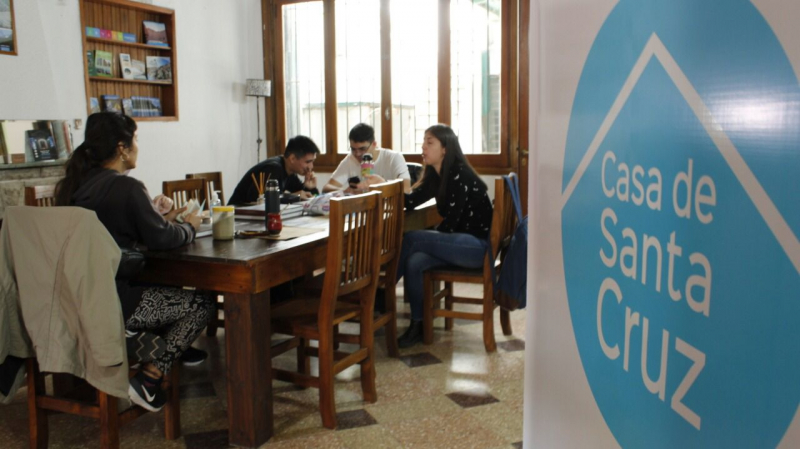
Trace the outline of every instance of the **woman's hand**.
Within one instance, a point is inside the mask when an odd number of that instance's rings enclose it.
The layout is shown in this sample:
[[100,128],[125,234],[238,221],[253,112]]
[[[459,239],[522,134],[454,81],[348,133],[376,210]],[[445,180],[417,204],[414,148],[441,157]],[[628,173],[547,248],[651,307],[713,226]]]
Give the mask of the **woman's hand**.
[[184,206],[184,207],[173,210],[164,215],[165,220],[172,222],[176,221],[177,216],[186,211],[187,207],[188,206]]
[[170,212],[172,208],[174,203],[172,199],[162,194],[158,194],[153,200],[153,204],[158,212],[162,215],[166,215]]
[[189,223],[197,232],[199,229],[202,221],[202,217],[196,211],[183,217],[184,223]]

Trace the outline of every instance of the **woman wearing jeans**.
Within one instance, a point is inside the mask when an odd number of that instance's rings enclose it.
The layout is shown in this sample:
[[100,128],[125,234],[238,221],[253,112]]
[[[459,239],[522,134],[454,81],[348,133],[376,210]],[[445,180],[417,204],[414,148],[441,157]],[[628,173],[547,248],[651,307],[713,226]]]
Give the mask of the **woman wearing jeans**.
[[429,269],[445,266],[455,266],[467,268],[478,268],[482,266],[488,247],[487,241],[492,218],[492,204],[487,193],[487,187],[468,162],[461,149],[456,135],[449,126],[438,124],[426,129],[422,151],[422,159],[426,166],[422,179],[405,199],[405,207],[409,211],[435,197],[438,211],[443,220],[436,230],[415,231],[405,234],[398,270],[398,279],[404,277],[405,294],[410,303],[412,313],[410,326],[398,340],[399,348],[408,348],[422,341],[423,296],[423,273]]

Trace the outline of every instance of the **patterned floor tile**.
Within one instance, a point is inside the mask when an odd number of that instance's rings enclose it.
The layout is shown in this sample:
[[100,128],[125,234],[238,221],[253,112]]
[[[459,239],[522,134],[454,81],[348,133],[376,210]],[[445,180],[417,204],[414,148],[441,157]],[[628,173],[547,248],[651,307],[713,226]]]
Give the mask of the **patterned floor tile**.
[[225,448],[229,447],[228,440],[229,434],[227,429],[184,435],[186,449],[208,449]]
[[376,424],[378,423],[370,413],[363,409],[357,409],[359,410],[354,410],[337,413],[337,430],[345,430],[368,426]]
[[416,420],[405,421],[395,424],[386,425],[394,438],[407,448],[491,448],[500,446],[504,444],[503,439],[483,427],[468,413],[464,411],[459,413],[429,417],[423,416]]
[[435,364],[443,363],[440,359],[431,354],[427,352],[422,352],[424,353],[419,353],[401,356],[400,360],[404,362],[408,367],[413,368]]
[[481,392],[480,393],[472,392],[456,392],[445,395],[457,404],[464,408],[469,408],[481,406],[498,402],[498,400],[490,394]]
[[200,398],[214,396],[216,395],[212,382],[202,382],[204,383],[199,383],[180,385],[180,399]]
[[525,341],[517,339],[512,340],[497,342],[497,346],[508,352],[520,351],[524,351],[525,347]]
[[390,433],[387,429],[379,425],[371,426],[337,432],[337,436],[342,443],[349,449],[399,449],[403,447]]

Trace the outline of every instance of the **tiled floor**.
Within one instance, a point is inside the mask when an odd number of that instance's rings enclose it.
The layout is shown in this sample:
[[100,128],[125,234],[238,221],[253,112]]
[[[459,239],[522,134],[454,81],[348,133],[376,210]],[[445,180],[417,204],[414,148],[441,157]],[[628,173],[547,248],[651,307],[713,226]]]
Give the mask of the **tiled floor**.
[[[502,336],[497,315],[495,321],[498,351],[487,355],[482,342],[482,328],[479,322],[456,320],[453,332],[443,331],[443,319],[436,323],[435,343],[430,346],[419,345],[401,352],[400,360],[387,357],[383,330],[376,339],[377,402],[371,404],[362,402],[358,367],[352,367],[337,375],[336,400],[339,427],[334,431],[322,428],[316,389],[301,390],[278,380],[273,383],[274,395],[275,435],[264,448],[521,448],[522,435],[524,344],[525,323],[524,312],[512,313],[513,337]],[[121,433],[121,447],[208,448],[227,447],[226,388],[224,374],[224,331],[219,331],[217,338],[201,337],[195,345],[210,352],[210,359],[201,366],[182,369],[181,402],[182,438],[172,441],[163,440],[163,413],[148,414],[124,427]],[[92,419],[55,414],[50,419],[50,448],[98,447],[98,427]],[[10,405],[0,407],[0,448],[28,447],[26,407],[24,388]],[[292,369],[296,366],[294,350],[272,361],[277,366]],[[409,307],[399,302],[402,311],[398,326],[401,333],[407,325]],[[460,295],[479,296],[481,290],[459,285],[455,288]],[[402,302],[402,288],[398,288],[398,295]]]

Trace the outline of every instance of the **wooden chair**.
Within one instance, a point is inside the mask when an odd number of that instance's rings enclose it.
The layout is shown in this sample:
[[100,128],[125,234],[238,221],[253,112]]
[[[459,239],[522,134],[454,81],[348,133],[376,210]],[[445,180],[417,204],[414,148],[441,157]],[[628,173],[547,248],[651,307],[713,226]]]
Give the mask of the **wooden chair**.
[[[453,267],[445,267],[425,271],[423,278],[423,344],[430,345],[433,341],[433,320],[437,317],[445,317],[445,330],[452,330],[454,318],[483,321],[483,338],[486,352],[496,352],[493,316],[495,305],[493,296],[494,284],[492,277],[492,264],[495,264],[495,277],[502,268],[502,261],[516,226],[516,217],[511,197],[508,193],[503,178],[498,178],[495,182],[495,198],[490,237],[493,259],[486,255],[483,267],[478,269],[468,269]],[[483,284],[483,298],[454,297],[453,286],[455,282]],[[484,309],[479,313],[457,311],[453,310],[453,303],[480,304]],[[512,335],[509,312],[501,308],[500,318],[504,335]],[[444,282],[445,288],[435,293],[433,288],[440,285],[440,281]],[[445,299],[445,309],[439,309],[441,299]]]
[[198,178],[196,179],[189,179],[170,181],[164,181],[162,185],[162,194],[174,200],[174,208],[179,208],[184,206],[191,198],[201,203],[205,201],[204,209],[208,209],[207,184],[206,179]]
[[[207,184],[206,191],[206,198],[213,198],[212,192],[216,190],[220,192],[219,197],[222,205],[226,205],[224,194],[224,189],[222,179],[222,172],[208,172],[204,173],[187,174],[185,179],[205,179]],[[218,327],[224,328],[224,316],[220,319],[219,312],[224,311],[224,299],[222,295],[218,295],[213,316],[209,320],[206,331],[207,336],[212,337],[216,335]],[[211,206],[209,203],[206,210],[210,210]]]
[[206,197],[210,199],[214,196],[212,194],[215,190],[220,192],[219,198],[222,205],[226,205],[224,194],[224,190],[222,178],[222,172],[208,172],[204,173],[187,174],[185,179],[205,179],[207,183]]
[[25,187],[25,200],[24,204],[27,206],[44,207],[50,207],[55,206],[55,185],[45,185],[41,186],[37,186]]
[[[87,383],[81,382],[71,391],[56,395],[47,395],[45,387],[45,378],[49,373],[40,372],[35,358],[26,359],[30,448],[35,449],[47,448],[49,438],[48,413],[52,411],[93,418],[100,420],[100,447],[105,448],[118,448],[120,444],[119,435],[121,426],[148,412],[143,408],[134,405],[122,411],[118,411],[118,398],[93,388]],[[165,437],[169,440],[180,438],[180,420],[179,373],[178,364],[176,364],[162,385],[167,389],[168,401],[164,408],[165,430]]]
[[[361,384],[363,397],[366,402],[376,402],[373,332],[372,328],[374,300],[379,274],[379,256],[382,228],[380,196],[377,191],[361,195],[332,199],[330,211],[330,236],[328,242],[326,270],[321,297],[303,296],[274,306],[272,310],[272,332],[294,337],[271,348],[273,357],[297,347],[298,373],[272,368],[272,378],[293,383],[300,386],[318,388],[320,392],[320,411],[324,427],[332,429],[337,426],[334,397],[334,375],[357,363],[361,365]],[[334,326],[356,317],[360,318],[359,348],[351,353],[334,350]],[[319,377],[309,375],[309,359],[312,355],[319,358]],[[338,300],[342,297],[356,293],[360,299],[358,305]],[[318,348],[309,347],[309,340],[318,340]]]
[[[376,331],[386,325],[386,337],[387,351],[391,357],[398,357],[396,313],[396,298],[397,270],[402,244],[404,220],[404,201],[403,180],[399,179],[389,182],[370,186],[370,191],[377,191],[381,193],[381,201],[383,220],[383,231],[381,241],[380,257],[379,258],[382,272],[378,286],[385,289],[385,312],[375,317],[373,321],[373,330]],[[358,344],[358,335],[336,333],[336,339],[339,342]]]

